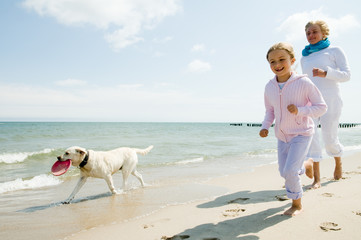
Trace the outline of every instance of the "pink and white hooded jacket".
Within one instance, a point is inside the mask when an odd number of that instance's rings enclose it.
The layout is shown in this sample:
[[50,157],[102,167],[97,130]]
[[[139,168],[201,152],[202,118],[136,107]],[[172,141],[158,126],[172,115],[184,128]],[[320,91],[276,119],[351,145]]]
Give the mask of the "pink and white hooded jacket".
[[[264,96],[264,99],[266,111],[264,120],[262,123],[262,129],[269,129],[274,121],[275,119],[275,134],[278,139],[284,142],[288,142],[297,135],[310,136],[314,133],[314,123],[312,118],[317,118],[323,115],[327,110],[327,106],[319,90],[306,75],[299,75],[293,72],[281,90],[275,77],[266,84]],[[293,103],[298,109],[298,115],[292,114],[288,111],[287,106]]]

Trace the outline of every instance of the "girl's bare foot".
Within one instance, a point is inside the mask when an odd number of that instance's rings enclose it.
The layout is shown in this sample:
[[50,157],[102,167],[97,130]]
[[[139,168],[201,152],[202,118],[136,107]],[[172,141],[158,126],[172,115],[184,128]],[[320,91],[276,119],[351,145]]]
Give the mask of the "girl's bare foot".
[[295,216],[301,213],[302,211],[302,206],[301,208],[297,208],[292,206],[292,207],[285,211],[283,215],[290,216]]
[[290,208],[284,212],[284,215],[289,216],[295,216],[301,213],[303,209],[302,208],[301,202],[301,198],[300,198],[296,200],[292,200],[292,204],[291,208]]
[[334,178],[336,180],[338,180],[342,178],[342,166],[341,157],[335,157],[335,163]]

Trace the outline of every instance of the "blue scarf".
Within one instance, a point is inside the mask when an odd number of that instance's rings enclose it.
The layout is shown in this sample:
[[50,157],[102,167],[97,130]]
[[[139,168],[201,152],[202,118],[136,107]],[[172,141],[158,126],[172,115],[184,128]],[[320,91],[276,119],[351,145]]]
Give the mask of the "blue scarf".
[[327,37],[325,40],[322,40],[315,44],[310,44],[306,46],[305,47],[302,52],[303,57],[304,56],[307,56],[313,53],[321,50],[326,48],[330,46],[330,42]]

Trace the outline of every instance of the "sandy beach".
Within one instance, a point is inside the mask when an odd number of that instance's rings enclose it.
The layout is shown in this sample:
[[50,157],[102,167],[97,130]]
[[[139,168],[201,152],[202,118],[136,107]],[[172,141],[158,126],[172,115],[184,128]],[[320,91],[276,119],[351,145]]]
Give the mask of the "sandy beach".
[[332,180],[334,164],[333,159],[327,158],[321,162],[322,187],[315,190],[308,190],[312,180],[303,175],[302,180],[305,192],[302,201],[304,209],[302,213],[295,217],[288,217],[281,214],[290,207],[291,201],[282,199],[285,194],[283,186],[283,179],[279,176],[276,164],[259,167],[253,172],[217,178],[211,180],[206,184],[228,188],[228,193],[210,200],[193,202],[180,205],[169,206],[146,216],[123,222],[114,222],[110,224],[96,227],[79,232],[65,238],[73,240],[95,239],[159,240],[164,239],[221,240],[244,239],[250,240],[261,239],[315,239],[322,240],[343,239],[352,240],[361,239],[361,193],[360,189],[361,177],[361,153],[355,153],[343,158],[343,179],[338,181]]

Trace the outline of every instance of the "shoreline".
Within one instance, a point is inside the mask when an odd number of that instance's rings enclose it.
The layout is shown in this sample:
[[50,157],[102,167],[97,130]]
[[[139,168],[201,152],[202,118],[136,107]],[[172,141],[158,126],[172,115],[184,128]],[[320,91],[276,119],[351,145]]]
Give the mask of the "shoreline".
[[282,239],[286,236],[292,235],[292,239],[302,239],[306,238],[322,240],[343,239],[361,239],[361,233],[359,229],[361,222],[361,191],[357,191],[361,178],[361,151],[343,156],[343,179],[336,181],[332,180],[334,164],[334,160],[326,157],[321,163],[321,177],[322,187],[314,190],[307,190],[313,181],[303,174],[302,181],[305,191],[302,200],[304,209],[300,215],[293,217],[282,216],[282,212],[291,206],[291,200],[279,201],[276,196],[285,196],[285,191],[283,187],[284,181],[278,174],[277,164],[260,166],[253,171],[215,178],[206,183],[211,186],[229,189],[227,193],[209,200],[198,200],[184,204],[167,206],[150,214],[123,222],[115,222],[111,224],[99,226],[73,234],[63,239],[77,240],[86,239],[114,239],[125,238],[129,240],[137,239],[148,240],[175,239],[213,240],[220,239],[224,240],[241,239],[253,240],[258,239]]

